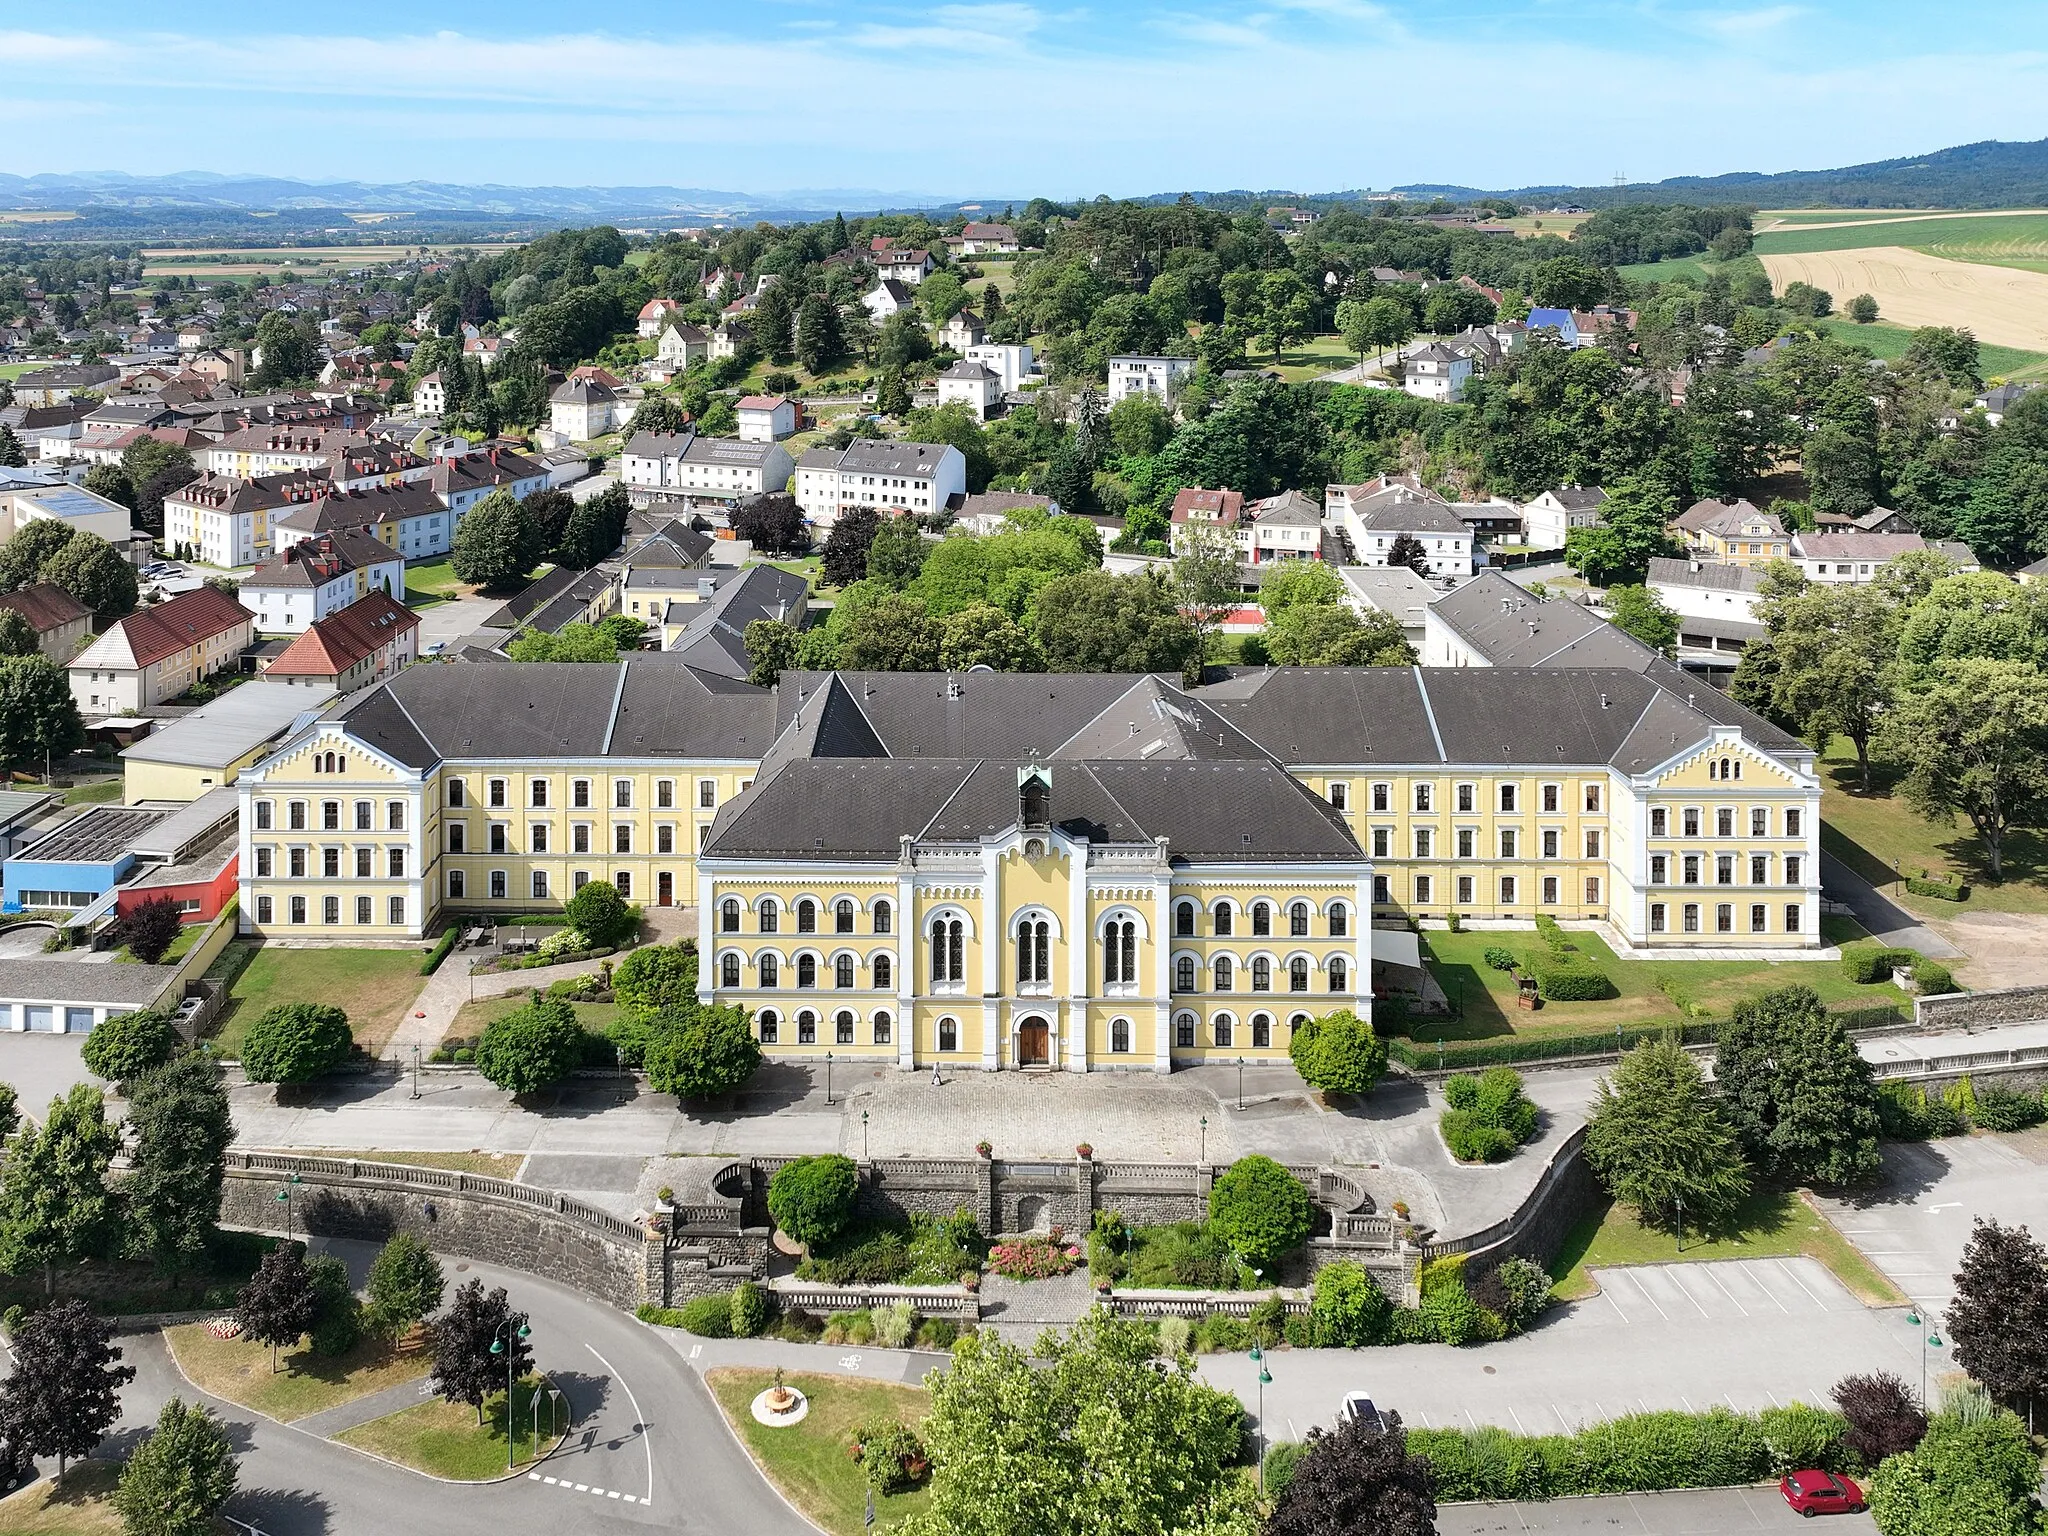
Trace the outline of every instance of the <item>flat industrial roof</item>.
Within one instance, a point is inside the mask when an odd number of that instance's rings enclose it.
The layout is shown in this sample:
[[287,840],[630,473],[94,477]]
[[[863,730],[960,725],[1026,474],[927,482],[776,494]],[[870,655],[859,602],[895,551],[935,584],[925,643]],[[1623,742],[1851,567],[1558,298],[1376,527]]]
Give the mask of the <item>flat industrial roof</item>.
[[257,680],[235,687],[181,719],[161,724],[151,735],[122,751],[127,760],[222,769],[269,741],[288,733],[301,718],[317,717],[331,699],[333,691]]
[[166,818],[167,813],[161,809],[99,805],[73,818],[19,852],[11,862],[26,861],[53,863],[109,863],[134,850],[135,844]]

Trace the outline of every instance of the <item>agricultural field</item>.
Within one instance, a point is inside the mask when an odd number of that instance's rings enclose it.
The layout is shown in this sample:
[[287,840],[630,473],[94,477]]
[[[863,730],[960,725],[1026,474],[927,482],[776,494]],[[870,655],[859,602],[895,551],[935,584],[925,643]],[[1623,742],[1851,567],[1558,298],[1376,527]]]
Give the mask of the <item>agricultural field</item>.
[[[1879,358],[1891,360],[1905,355],[1914,329],[1882,318],[1866,326],[1836,315],[1810,323],[1834,339],[1860,345]],[[1987,379],[2040,378],[2048,375],[2048,353],[1979,343],[1980,368]],[[1854,295],[1836,295],[1838,306]]]
[[1761,224],[1755,239],[1758,255],[1791,254],[1898,245],[1958,260],[1998,261],[2002,255],[2027,259],[2048,257],[2048,211],[1973,214],[1905,213],[1881,217],[1816,220],[1799,224]]
[[1547,213],[1521,216],[1488,222],[1501,224],[1513,230],[1519,238],[1530,238],[1545,235],[1556,235],[1570,239],[1578,226],[1593,215],[1587,214],[1561,214]]
[[1841,303],[1861,292],[1874,296],[1884,317],[1902,325],[1967,327],[1984,343],[2031,352],[2048,352],[2048,262],[2040,272],[1949,258],[1898,245],[1886,244],[1788,253],[1770,249],[1758,251],[1777,291],[1798,280],[1826,290]]
[[271,275],[288,270],[299,276],[329,275],[333,272],[400,261],[423,254],[442,255],[459,251],[493,252],[509,248],[503,244],[395,244],[285,247],[236,247],[152,248],[142,251],[145,277],[168,275],[201,276]]

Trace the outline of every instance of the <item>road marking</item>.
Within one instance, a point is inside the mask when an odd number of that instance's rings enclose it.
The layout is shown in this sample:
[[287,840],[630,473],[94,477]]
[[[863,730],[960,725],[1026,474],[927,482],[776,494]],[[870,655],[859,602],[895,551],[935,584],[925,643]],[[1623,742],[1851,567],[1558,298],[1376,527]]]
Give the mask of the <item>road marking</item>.
[[1526,1436],[1528,1432],[1512,1406],[1508,1404],[1510,1415],[1514,1418],[1516,1426],[1517,1432]]
[[654,1466],[651,1445],[651,1433],[645,1417],[639,1409],[636,1398],[627,1382],[605,1358],[591,1346],[585,1345],[626,1392],[633,1409],[636,1424],[639,1428],[647,1463],[647,1495],[643,1502],[651,1505]]
[[861,1365],[862,1358],[858,1353],[841,1358],[839,1362],[841,1368],[850,1371],[857,1371]]
[[622,1498],[622,1496],[619,1491],[614,1490],[608,1492],[607,1496],[614,1499]]
[[1603,1282],[1601,1286],[1601,1294],[1615,1310],[1624,1324],[1628,1324],[1630,1320],[1614,1298],[1614,1288],[1611,1284]]
[[540,1480],[549,1485],[557,1485],[558,1479],[552,1476],[545,1476]]
[[1566,1434],[1571,1434],[1575,1427],[1566,1419],[1558,1405],[1554,1401],[1551,1405],[1554,1413],[1563,1427]]
[[1694,1411],[1688,1397],[1685,1397],[1682,1393],[1681,1400],[1684,1404],[1687,1413],[1693,1413]]
[[1788,1261],[1780,1260],[1779,1264],[1791,1277],[1799,1287],[1803,1291],[1824,1311],[1829,1310],[1827,1304],[1809,1287],[1800,1278],[1796,1269]]
[[1673,1283],[1695,1307],[1703,1318],[1710,1316],[1706,1310],[1697,1300],[1679,1277],[1675,1270],[1668,1273]]
[[1633,1277],[1636,1287],[1659,1313],[1660,1317],[1667,1321],[1671,1319],[1640,1279],[1641,1278]]
[[688,1358],[694,1360],[701,1356],[703,1345],[697,1344],[691,1347]]
[[1705,1267],[1709,1277],[1744,1317],[1749,1316],[1748,1312],[1714,1272],[1714,1266],[1709,1265]]
[[540,1481],[540,1475],[535,1472],[529,1472],[528,1475],[529,1480]]
[[1958,1201],[1930,1204],[1926,1209],[1930,1215],[1947,1209],[1963,1207],[1964,1202]]
[[588,1485],[576,1484],[573,1491],[584,1492],[588,1491]]

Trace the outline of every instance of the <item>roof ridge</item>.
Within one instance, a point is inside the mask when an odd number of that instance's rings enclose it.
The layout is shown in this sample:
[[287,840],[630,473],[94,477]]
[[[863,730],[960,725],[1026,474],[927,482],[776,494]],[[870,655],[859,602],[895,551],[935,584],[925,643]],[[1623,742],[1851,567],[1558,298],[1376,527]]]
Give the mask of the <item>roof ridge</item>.
[[[1076,765],[1085,771],[1113,806],[1143,835],[1147,835],[1144,823],[1130,812],[1090,763],[1083,762]],[[1165,761],[1159,767],[1170,766]],[[1141,762],[1140,766],[1150,766]]]
[[989,759],[978,757],[970,760],[970,765],[951,791],[920,828],[917,836],[921,839],[943,815],[946,809]]
[[[441,749],[433,736],[424,729],[413,715],[396,689],[391,686],[396,680],[395,676],[384,684],[384,693],[400,711],[407,721],[439,759],[447,755]],[[346,726],[346,716],[342,723]]]
[[1418,665],[1410,669],[1415,681],[1426,719],[1437,749],[1440,763],[1449,763],[1449,757],[1434,713],[1433,702],[1429,696],[1427,683],[1423,677],[1424,669]]

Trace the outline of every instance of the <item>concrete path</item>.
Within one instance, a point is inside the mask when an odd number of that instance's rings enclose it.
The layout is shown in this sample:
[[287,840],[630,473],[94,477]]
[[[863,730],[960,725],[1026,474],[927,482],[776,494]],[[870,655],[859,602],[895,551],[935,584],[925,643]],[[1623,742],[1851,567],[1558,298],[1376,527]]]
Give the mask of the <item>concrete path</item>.
[[1824,850],[1819,857],[1824,895],[1850,907],[1859,921],[1872,935],[1888,946],[1910,948],[1931,959],[1959,959],[1963,952],[1928,927],[1836,857]]
[[[1496,1533],[1527,1533],[1531,1536],[1683,1536],[1747,1536],[1753,1532],[1785,1529],[1794,1517],[1775,1487],[1690,1490],[1514,1504],[1440,1504],[1435,1527],[1441,1536],[1492,1536]],[[1826,1523],[1827,1536],[1870,1536],[1878,1530],[1871,1514],[1831,1516]]]
[[423,1057],[439,1047],[463,1006],[473,1000],[548,988],[554,981],[589,974],[598,962],[587,961],[472,975],[473,966],[491,955],[478,951],[465,952],[451,951],[427,982],[393,1035],[384,1059],[410,1064],[413,1047],[418,1046]]

